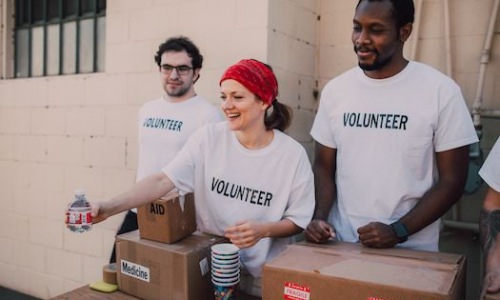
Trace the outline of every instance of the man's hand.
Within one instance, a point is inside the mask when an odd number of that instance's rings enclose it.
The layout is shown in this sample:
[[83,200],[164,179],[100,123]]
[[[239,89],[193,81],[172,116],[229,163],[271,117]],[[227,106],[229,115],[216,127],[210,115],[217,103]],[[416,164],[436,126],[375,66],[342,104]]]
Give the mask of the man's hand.
[[336,238],[335,230],[332,225],[325,221],[321,220],[313,220],[308,226],[305,232],[305,236],[308,241],[316,243],[326,243],[328,240]]
[[385,224],[378,222],[372,222],[368,224],[357,229],[359,235],[359,239],[362,244],[369,247],[380,248],[390,248],[395,246],[399,241],[394,231],[390,225]]
[[487,292],[488,293],[496,293],[500,291],[500,268],[494,270],[492,270],[486,273],[486,275],[483,282],[482,291],[482,297],[479,299],[483,299]]
[[486,293],[496,293],[500,291],[500,245],[497,240],[489,251],[486,258],[485,267],[486,268],[485,272],[485,276],[483,282],[481,294],[482,295],[480,299],[483,299]]
[[479,221],[480,237],[483,253],[485,260],[484,264],[485,274],[480,300],[487,294],[485,293],[495,293],[500,291],[500,192],[489,187],[485,197],[482,209],[481,209]]

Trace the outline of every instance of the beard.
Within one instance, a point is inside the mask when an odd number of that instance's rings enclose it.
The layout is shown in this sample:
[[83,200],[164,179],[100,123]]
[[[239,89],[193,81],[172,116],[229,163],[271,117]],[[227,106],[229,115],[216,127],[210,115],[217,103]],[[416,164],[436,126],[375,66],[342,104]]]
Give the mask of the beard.
[[[383,68],[389,64],[392,60],[393,59],[393,55],[391,55],[381,60],[377,59],[372,63],[371,64],[367,63],[358,62],[359,67],[363,70],[366,71],[374,71],[379,70]],[[378,55],[378,53],[375,54]]]
[[188,86],[182,85],[174,89],[171,89],[167,87],[165,89],[166,94],[170,97],[176,98],[177,97],[181,97],[187,94],[190,89],[191,86]]

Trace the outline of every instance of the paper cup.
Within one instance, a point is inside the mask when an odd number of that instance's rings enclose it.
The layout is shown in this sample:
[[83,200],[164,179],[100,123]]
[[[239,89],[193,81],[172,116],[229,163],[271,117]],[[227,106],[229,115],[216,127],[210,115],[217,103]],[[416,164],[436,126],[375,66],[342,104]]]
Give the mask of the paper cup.
[[215,258],[212,257],[212,263],[214,263],[220,265],[232,265],[239,264],[239,257],[234,259],[224,260],[219,259]]
[[232,285],[237,284],[240,282],[240,278],[239,277],[231,278],[214,278],[216,277],[212,278],[212,282],[213,284],[222,285]]
[[211,266],[213,270],[220,270],[233,269],[240,268],[240,263],[238,262],[234,264],[219,264],[212,261]]
[[211,249],[211,253],[217,255],[218,257],[231,256],[231,257],[239,253],[239,248],[234,245],[235,244],[227,243],[220,243],[222,244],[217,244],[212,246]]
[[212,276],[212,283],[215,284],[227,286],[238,284],[240,280],[240,278],[239,276],[234,278],[221,278]]
[[233,268],[225,268],[227,269],[221,268],[216,268],[212,267],[212,274],[228,274],[235,273],[240,271],[240,267],[238,266],[237,266]]
[[225,272],[218,270],[212,270],[212,277],[217,278],[223,278],[221,279],[228,278],[235,278],[239,277],[240,273],[240,270],[238,269],[235,271],[229,272]]
[[238,283],[229,285],[213,283],[214,293],[214,299],[217,300],[236,300],[237,298],[237,289]]
[[231,260],[239,258],[239,253],[237,253],[229,255],[222,255],[214,253],[212,253],[211,256],[213,258],[221,260]]

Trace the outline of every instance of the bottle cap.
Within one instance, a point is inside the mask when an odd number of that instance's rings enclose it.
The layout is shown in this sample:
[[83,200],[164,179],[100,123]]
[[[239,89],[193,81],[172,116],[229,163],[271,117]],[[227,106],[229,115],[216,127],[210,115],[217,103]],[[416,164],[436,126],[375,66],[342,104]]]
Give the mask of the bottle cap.
[[75,196],[84,196],[85,194],[85,190],[83,189],[76,189],[74,192]]

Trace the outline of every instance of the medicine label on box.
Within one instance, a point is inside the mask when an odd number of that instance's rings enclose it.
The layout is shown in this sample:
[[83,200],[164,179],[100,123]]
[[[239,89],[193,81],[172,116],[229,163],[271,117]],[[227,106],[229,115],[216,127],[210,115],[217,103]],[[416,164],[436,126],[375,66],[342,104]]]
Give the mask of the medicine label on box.
[[121,273],[146,282],[150,282],[150,272],[149,268],[124,260],[121,260]]

